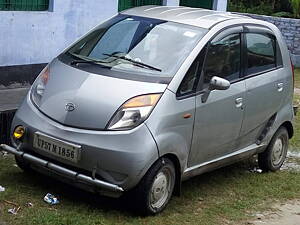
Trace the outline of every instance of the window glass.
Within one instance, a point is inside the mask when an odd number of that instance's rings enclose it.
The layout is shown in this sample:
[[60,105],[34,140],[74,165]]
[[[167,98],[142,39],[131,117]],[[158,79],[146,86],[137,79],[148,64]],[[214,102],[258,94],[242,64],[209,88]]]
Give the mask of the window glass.
[[[67,53],[71,54],[76,58],[80,58],[84,60],[100,60],[99,64],[102,64],[114,71],[134,72],[145,75],[167,77],[173,77],[183,62],[201,39],[207,32],[208,30],[187,25],[171,22],[155,19],[120,15],[101,25],[70,48]],[[157,68],[156,70],[149,68],[149,66]],[[141,66],[141,63],[147,66]]]
[[233,34],[226,37],[219,41],[212,41],[210,45],[207,53],[206,60],[204,68],[204,87],[207,87],[210,81],[213,76],[217,76],[229,80],[227,81],[232,81],[239,78],[240,72],[241,47],[240,34]]
[[269,35],[249,33],[246,34],[247,50],[247,75],[252,74],[258,73],[269,69],[275,68],[276,66],[275,46],[276,46],[275,42],[275,38]]
[[207,48],[206,46],[205,46],[195,60],[189,69],[184,78],[181,84],[177,93],[177,96],[181,96],[190,94],[196,91],[196,86],[197,86],[201,71],[202,71],[203,62],[204,60]]

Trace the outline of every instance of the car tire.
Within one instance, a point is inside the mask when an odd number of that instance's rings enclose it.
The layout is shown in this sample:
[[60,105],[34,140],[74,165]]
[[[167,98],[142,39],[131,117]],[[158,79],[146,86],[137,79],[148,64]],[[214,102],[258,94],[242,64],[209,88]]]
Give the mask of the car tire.
[[18,167],[20,168],[25,172],[31,172],[32,170],[29,163],[25,162],[24,160],[19,157],[15,156],[15,160]]
[[289,138],[287,130],[285,127],[280,127],[274,135],[271,140],[266,150],[258,155],[258,163],[260,168],[265,172],[271,171],[274,172],[280,169],[284,162],[286,158],[288,148]]
[[175,169],[174,165],[172,161],[166,158],[162,158],[157,161],[147,172],[133,192],[134,197],[136,201],[136,208],[141,215],[145,216],[150,215],[154,215],[164,210],[172,196],[174,189],[176,176],[175,173]]

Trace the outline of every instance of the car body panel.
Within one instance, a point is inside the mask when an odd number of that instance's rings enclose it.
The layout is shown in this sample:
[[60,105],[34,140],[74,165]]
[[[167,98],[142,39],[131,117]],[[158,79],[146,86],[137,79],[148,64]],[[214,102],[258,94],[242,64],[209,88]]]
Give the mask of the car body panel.
[[[143,94],[152,93],[162,93],[166,88],[167,84],[161,84],[128,80],[94,74],[83,71],[70,66],[63,63],[58,60],[54,60],[49,66],[50,72],[50,78],[48,82],[43,96],[39,108],[44,114],[56,121],[64,125],[81,128],[100,130],[104,130],[109,121],[121,105],[129,99]],[[71,102],[75,107],[74,111],[70,112],[66,110],[66,105]]]
[[[96,174],[108,181],[119,185],[126,189],[132,188],[158,158],[158,150],[155,142],[147,127],[143,124],[133,130],[127,131],[97,131],[74,128],[62,125],[43,115],[32,103],[28,95],[27,97],[15,115],[12,125],[12,131],[16,125],[22,125],[26,127],[26,136],[23,142],[22,147],[26,152],[36,154],[53,162],[61,163],[72,168],[76,168],[84,171],[91,176],[94,169]],[[81,158],[77,163],[69,161],[40,150],[33,148],[33,136],[36,131],[57,139],[79,145],[82,147]]]
[[244,114],[243,106],[237,108],[236,99],[245,98],[245,81],[243,81],[232,84],[228,90],[220,91],[222,90],[215,90],[211,91],[206,102],[202,102],[202,98],[204,94],[201,94],[196,97],[196,107],[194,129],[192,145],[191,151],[189,155],[189,161],[188,166],[191,167],[225,155],[230,153],[236,149],[237,141],[240,135]]

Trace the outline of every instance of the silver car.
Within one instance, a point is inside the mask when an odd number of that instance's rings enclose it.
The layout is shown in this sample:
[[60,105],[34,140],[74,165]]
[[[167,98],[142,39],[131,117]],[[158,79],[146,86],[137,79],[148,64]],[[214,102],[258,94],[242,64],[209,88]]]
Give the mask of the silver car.
[[14,154],[18,165],[25,170],[35,170],[90,191],[113,197],[118,197],[126,193],[134,196],[136,208],[146,215],[160,213],[166,206],[173,194],[180,194],[181,182],[189,178],[258,154],[259,166],[265,171],[276,171],[281,167],[286,157],[289,139],[293,136],[292,120],[293,116],[293,71],[287,47],[278,29],[269,23],[234,14],[184,7],[145,6],[124,11],[98,26],[58,56],[43,70],[34,83],[28,95],[14,117],[11,133],[13,146],[1,145],[2,150]]

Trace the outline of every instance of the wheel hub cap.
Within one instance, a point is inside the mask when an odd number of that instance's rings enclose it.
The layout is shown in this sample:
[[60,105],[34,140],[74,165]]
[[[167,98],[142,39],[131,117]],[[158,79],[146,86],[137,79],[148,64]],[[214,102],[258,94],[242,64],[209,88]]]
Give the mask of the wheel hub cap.
[[280,138],[278,138],[275,142],[274,147],[273,145],[273,149],[272,160],[274,165],[278,165],[281,161],[283,156],[284,148],[283,140]]
[[163,171],[159,173],[158,173],[154,180],[151,190],[150,197],[150,203],[153,208],[158,208],[162,207],[168,198],[170,193],[170,183],[171,175],[167,172],[169,171]]

